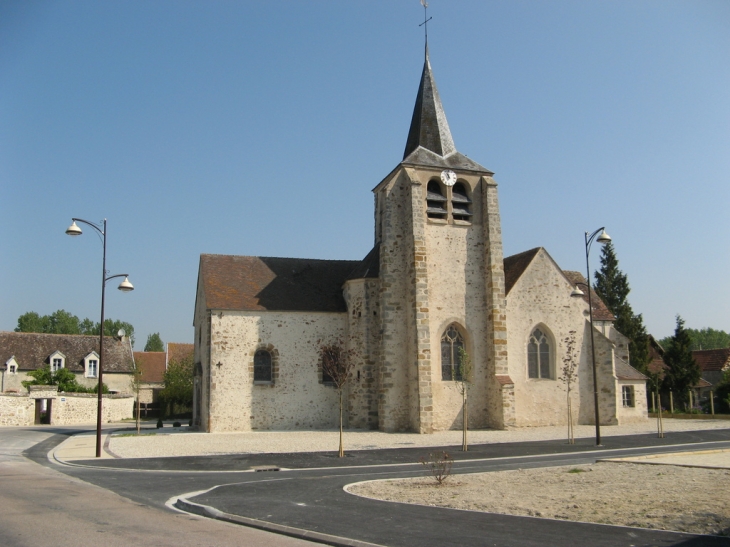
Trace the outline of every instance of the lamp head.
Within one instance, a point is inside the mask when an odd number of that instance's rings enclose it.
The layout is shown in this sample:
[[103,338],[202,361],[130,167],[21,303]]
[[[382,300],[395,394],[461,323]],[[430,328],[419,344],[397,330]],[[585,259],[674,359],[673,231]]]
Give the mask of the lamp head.
[[129,282],[128,277],[125,277],[123,281],[119,284],[118,290],[125,292],[129,292],[133,290],[134,290],[134,286]]
[[606,233],[605,229],[603,229],[601,234],[598,236],[597,240],[599,243],[604,244],[611,242],[611,237]]
[[67,229],[65,233],[68,235],[73,236],[77,236],[82,234],[82,231],[78,226],[74,220],[72,223]]
[[576,286],[571,293],[570,297],[581,297],[585,295],[585,293],[581,290],[579,286]]

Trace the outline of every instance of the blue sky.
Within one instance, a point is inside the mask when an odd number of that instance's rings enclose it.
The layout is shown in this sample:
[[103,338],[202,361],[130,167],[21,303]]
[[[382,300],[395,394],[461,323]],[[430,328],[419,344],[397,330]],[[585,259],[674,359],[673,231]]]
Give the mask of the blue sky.
[[[205,253],[345,259],[364,258],[373,241],[373,187],[401,161],[423,61],[423,9],[417,0],[354,2],[200,2],[159,0],[155,2],[7,1],[0,3],[0,210],[5,228],[0,239],[0,330],[14,330],[19,314],[33,310],[45,315],[58,309],[99,320],[101,246],[90,230],[77,239],[63,234],[72,217],[108,221],[108,270],[129,275],[137,290],[127,294],[108,289],[106,316],[133,323],[139,350],[150,332],[160,332],[164,341],[190,342],[199,255]],[[605,225],[631,286],[630,302],[658,338],[672,333],[677,312],[694,328],[710,327],[730,331],[730,224],[727,219],[730,202],[730,3],[723,1],[430,1],[430,59],[457,149],[496,173],[499,188],[505,256],[542,245],[564,269],[584,270],[583,233]],[[599,247],[592,250],[592,268],[598,268]]]

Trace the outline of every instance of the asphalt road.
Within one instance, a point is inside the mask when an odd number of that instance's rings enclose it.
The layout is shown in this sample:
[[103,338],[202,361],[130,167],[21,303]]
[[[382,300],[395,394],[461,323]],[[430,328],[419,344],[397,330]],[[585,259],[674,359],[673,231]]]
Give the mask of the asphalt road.
[[[248,455],[75,462],[81,465],[59,467],[48,462],[46,455],[62,438],[50,437],[24,453],[31,459],[150,507],[163,508],[166,502],[184,497],[191,502],[250,519],[260,526],[278,526],[296,533],[303,530],[332,536],[332,544],[347,544],[345,538],[393,547],[484,546],[680,546],[730,546],[730,539],[640,529],[396,504],[359,498],[345,493],[342,488],[349,483],[370,479],[410,476],[423,473],[422,468],[415,463],[425,449],[406,449],[354,452],[344,459],[333,458],[331,453],[312,454]],[[698,432],[673,433],[663,440],[651,435],[604,438],[604,447],[597,448],[587,439],[572,447],[561,441],[482,445],[465,454],[454,450],[454,473],[590,463],[601,457],[615,457],[692,449],[730,447],[730,429]],[[282,471],[258,473],[247,471],[255,465],[279,466]]]
[[263,531],[170,511],[163,506],[141,500],[136,502],[104,489],[59,472],[45,460],[39,465],[23,457],[21,452],[50,437],[55,442],[64,438],[64,430],[58,428],[40,429],[0,428],[0,547],[73,547],[99,545],[106,547],[199,547],[207,546],[238,547],[242,545],[268,547],[312,547],[313,543]]

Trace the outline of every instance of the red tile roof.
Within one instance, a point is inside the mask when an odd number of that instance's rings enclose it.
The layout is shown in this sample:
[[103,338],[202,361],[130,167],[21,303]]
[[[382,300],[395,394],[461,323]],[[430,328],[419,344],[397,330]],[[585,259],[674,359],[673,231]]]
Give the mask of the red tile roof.
[[730,366],[730,348],[724,348],[720,349],[702,350],[693,351],[692,354],[697,364],[703,372],[716,371],[721,371]]
[[166,352],[134,352],[134,357],[136,365],[141,372],[141,382],[146,383],[163,383],[164,379],[164,375],[166,368]]
[[505,295],[508,294],[530,264],[541,248],[539,247],[521,253],[504,258],[503,265],[504,265],[505,281]]
[[[0,364],[4,365],[10,358],[14,356],[20,370],[34,370],[40,368],[49,363],[49,357],[56,351],[60,352],[66,357],[65,368],[75,372],[80,372],[84,370],[83,359],[92,352],[99,352],[99,336],[9,332],[0,332]],[[116,337],[104,336],[104,348],[103,373],[111,372],[130,373],[134,370],[134,364],[131,346],[128,338],[120,339]]]
[[[611,321],[615,320],[615,317],[607,307],[591,286],[590,291],[591,291],[592,309],[594,320],[603,321]],[[586,284],[587,286],[586,280],[581,273],[574,271],[562,271],[574,287],[581,283],[579,287],[585,294],[584,294],[583,298],[587,304],[589,300]]]
[[333,312],[347,312],[342,287],[350,274],[362,261],[345,261],[203,254],[200,259],[199,273],[205,297],[207,309],[302,311]]
[[189,358],[192,361],[194,354],[194,344],[188,343],[167,343],[167,362],[168,364],[173,361],[181,361]]

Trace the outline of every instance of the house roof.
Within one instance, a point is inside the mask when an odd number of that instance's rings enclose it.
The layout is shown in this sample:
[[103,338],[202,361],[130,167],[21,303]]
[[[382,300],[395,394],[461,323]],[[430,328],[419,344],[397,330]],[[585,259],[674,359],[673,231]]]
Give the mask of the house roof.
[[505,288],[505,294],[508,294],[530,264],[541,248],[539,247],[521,253],[504,258]]
[[647,380],[648,378],[643,374],[633,367],[621,359],[617,358],[615,367],[616,375],[619,380]]
[[372,250],[366,256],[355,268],[349,275],[347,279],[379,278],[380,245],[376,244]]
[[167,362],[168,364],[173,361],[181,361],[187,359],[193,360],[194,356],[194,344],[190,343],[167,343]]
[[[600,321],[611,321],[615,320],[615,317],[594,290],[590,286],[593,319]],[[588,293],[584,290],[588,284],[580,272],[573,271],[562,271],[574,287],[580,283],[584,284],[581,288],[585,293],[582,298],[587,302],[589,301]]]
[[726,367],[730,367],[730,348],[720,348],[722,349],[701,350],[693,351],[692,354],[701,371],[706,372],[723,371]]
[[[20,370],[35,370],[49,364],[49,358],[54,352],[59,351],[65,356],[65,368],[72,371],[79,372],[84,370],[83,359],[92,352],[99,352],[99,336],[91,335],[74,335],[10,332],[0,332],[0,363],[6,362],[14,356]],[[131,346],[129,339],[104,336],[104,350],[103,373],[131,373],[134,369],[134,363]]]
[[207,309],[262,311],[266,310],[328,312],[347,312],[342,288],[350,273],[359,265],[361,261],[326,260],[202,254],[200,260],[199,276],[205,296]]
[[141,382],[146,383],[163,383],[164,379],[164,375],[166,368],[166,352],[134,352],[134,358],[137,366],[141,373]]

